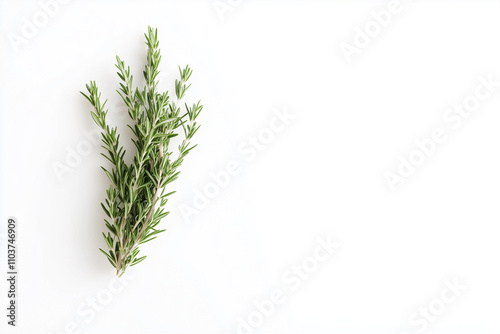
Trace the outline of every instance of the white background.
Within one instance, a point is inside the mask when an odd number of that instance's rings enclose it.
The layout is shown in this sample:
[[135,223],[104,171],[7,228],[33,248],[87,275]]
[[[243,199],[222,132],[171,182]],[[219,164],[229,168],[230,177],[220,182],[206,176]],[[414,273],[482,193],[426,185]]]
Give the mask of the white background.
[[[245,1],[221,2],[227,11],[219,12],[211,1],[70,1],[52,8],[52,16],[45,15],[40,1],[0,1],[1,232],[1,271],[6,274],[5,227],[8,216],[18,218],[19,273],[18,328],[6,326],[7,281],[0,280],[1,333],[71,333],[74,325],[82,333],[219,333],[238,333],[238,321],[256,314],[254,302],[269,299],[274,288],[286,292],[286,300],[250,332],[259,333],[338,333],[343,334],[390,333],[500,333],[500,227],[500,86],[455,130],[442,118],[447,109],[473,95],[482,75],[500,81],[499,1],[402,1],[399,12],[348,62],[341,50],[341,42],[352,44],[358,30],[374,20],[370,13],[388,8],[388,2]],[[101,202],[109,183],[99,167],[103,162],[98,145],[89,145],[84,133],[97,129],[89,115],[90,106],[79,93],[91,79],[96,81],[109,102],[111,119],[129,137],[116,90],[119,81],[114,66],[117,54],[130,65],[138,81],[145,61],[144,33],[149,25],[158,27],[162,58],[162,87],[171,89],[178,65],[190,64],[194,71],[186,101],[202,100],[204,107],[200,120],[202,127],[194,140],[200,145],[185,159],[180,178],[171,187],[178,191],[167,204],[171,214],[161,223],[168,231],[142,248],[149,259],[128,271],[132,277],[120,292],[109,292],[109,284],[119,288],[111,266],[97,248],[104,247]],[[398,156],[408,157],[417,147],[414,141],[429,138],[434,128],[442,128],[448,138],[392,192],[383,173],[398,171]],[[281,277],[294,265],[313,255],[318,238],[330,237],[341,246],[293,291]],[[224,171],[229,161],[237,161],[241,170],[189,220],[181,213],[212,180],[209,174]],[[413,314],[438,303],[447,280],[467,287],[424,330],[409,321]],[[250,147],[248,137],[266,133],[275,111],[284,109],[296,116],[251,159],[237,147]],[[23,37],[23,26],[34,22],[40,26],[19,45],[12,43],[13,36]],[[73,162],[71,170],[58,177],[53,166],[68,166],[67,159]],[[92,318],[89,303],[94,297],[100,305]],[[85,155],[69,158],[83,146]]]

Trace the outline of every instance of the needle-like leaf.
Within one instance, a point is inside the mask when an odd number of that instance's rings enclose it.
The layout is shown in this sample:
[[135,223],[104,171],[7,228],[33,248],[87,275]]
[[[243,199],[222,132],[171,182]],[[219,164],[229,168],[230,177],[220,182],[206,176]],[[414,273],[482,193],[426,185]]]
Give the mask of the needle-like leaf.
[[[127,108],[127,112],[134,124],[129,127],[134,135],[132,141],[136,150],[132,155],[132,163],[128,166],[124,161],[125,151],[120,143],[120,137],[116,128],[109,125],[106,117],[108,112],[105,108],[106,101],[101,103],[101,95],[94,80],[86,85],[87,93],[80,92],[92,104],[91,117],[101,129],[103,147],[106,152],[101,154],[111,163],[112,168],[101,167],[110,180],[111,186],[106,191],[107,198],[101,206],[109,220],[104,221],[109,232],[102,234],[110,252],[100,249],[115,268],[118,276],[122,275],[128,267],[141,263],[147,256],[137,257],[140,244],[153,240],[163,231],[155,228],[162,219],[170,213],[160,208],[167,203],[167,197],[176,191],[164,194],[165,186],[176,179],[179,174],[178,168],[182,163],[185,157],[195,145],[190,145],[190,141],[199,127],[195,121],[202,108],[199,102],[191,107],[185,104],[187,113],[180,115],[181,100],[190,86],[187,83],[193,71],[187,66],[183,69],[179,67],[180,78],[175,80],[175,101],[171,100],[167,92],[158,92],[159,65],[161,58],[157,36],[157,30],[150,27],[145,35],[147,48],[146,64],[143,72],[145,83],[144,88],[133,87],[133,78],[128,67],[117,55],[116,60],[117,74],[121,81],[117,91]],[[177,159],[171,160],[174,152],[169,146],[170,140],[180,134],[184,136],[178,148]]]

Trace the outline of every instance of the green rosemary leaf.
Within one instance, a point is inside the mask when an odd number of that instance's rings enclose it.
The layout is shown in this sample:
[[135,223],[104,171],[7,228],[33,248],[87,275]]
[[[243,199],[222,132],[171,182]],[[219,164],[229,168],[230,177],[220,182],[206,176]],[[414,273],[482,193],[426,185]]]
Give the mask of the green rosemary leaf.
[[143,261],[146,257],[147,256],[144,256],[135,260],[134,261],[131,265],[132,266],[133,266]]
[[[179,173],[177,169],[182,163],[185,157],[196,145],[191,145],[191,140],[200,126],[195,122],[202,108],[200,101],[190,107],[184,103],[187,113],[180,115],[181,101],[191,85],[188,81],[193,73],[190,67],[179,68],[179,78],[175,80],[175,101],[171,99],[167,92],[158,92],[159,65],[161,60],[157,29],[149,28],[145,35],[147,48],[146,63],[143,72],[145,86],[141,88],[133,86],[133,77],[130,73],[130,68],[117,55],[115,65],[120,82],[117,91],[127,109],[127,113],[133,122],[129,127],[133,135],[132,141],[136,150],[132,155],[132,163],[127,165],[124,161],[126,152],[121,144],[117,127],[111,127],[107,120],[106,100],[101,103],[101,94],[94,80],[85,85],[87,93],[80,92],[93,107],[90,113],[92,119],[101,130],[103,153],[100,154],[113,165],[111,169],[101,167],[112,185],[106,190],[106,200],[100,204],[109,220],[103,220],[109,232],[103,236],[110,253],[101,250],[115,269],[118,276],[122,275],[128,267],[142,262],[147,256],[137,258],[140,244],[154,240],[159,233],[166,231],[154,228],[170,213],[162,208],[167,202],[167,197],[172,195],[175,191],[164,194],[165,186],[178,178]],[[185,135],[176,151],[170,147],[170,139],[180,135]],[[177,154],[177,159],[171,158]]]

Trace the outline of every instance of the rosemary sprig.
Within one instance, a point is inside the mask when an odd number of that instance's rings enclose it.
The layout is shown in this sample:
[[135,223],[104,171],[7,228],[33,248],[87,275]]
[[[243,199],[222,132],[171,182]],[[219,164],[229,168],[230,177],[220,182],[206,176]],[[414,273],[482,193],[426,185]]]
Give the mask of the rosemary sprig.
[[[199,102],[190,106],[184,104],[185,112],[181,113],[181,101],[190,85],[187,84],[192,72],[188,65],[182,70],[179,66],[180,79],[175,81],[175,93],[176,101],[172,101],[167,92],[158,92],[159,65],[161,58],[157,36],[157,30],[149,27],[146,35],[147,59],[143,73],[145,81],[144,89],[133,88],[133,77],[130,73],[130,68],[117,56],[116,66],[121,83],[118,92],[128,109],[128,113],[133,122],[132,126],[128,126],[132,131],[134,144],[136,151],[131,164],[127,165],[124,160],[126,152],[120,142],[120,136],[116,127],[110,127],[106,118],[108,112],[105,108],[107,100],[101,103],[101,95],[95,82],[86,85],[88,94],[81,92],[93,107],[91,115],[96,124],[102,129],[102,145],[106,152],[101,154],[111,163],[112,168],[108,169],[101,167],[112,183],[106,193],[106,199],[101,205],[107,217],[104,221],[108,231],[103,236],[110,250],[99,249],[116,269],[116,275],[121,276],[129,266],[133,266],[144,260],[146,256],[139,257],[139,245],[154,239],[165,230],[156,228],[161,220],[170,213],[164,209],[168,199],[175,191],[165,193],[165,187],[179,176],[178,168],[186,156],[196,145],[191,145],[191,140],[199,128],[196,119],[203,107]],[[171,139],[180,134],[184,136],[178,148],[176,156],[169,146]]]

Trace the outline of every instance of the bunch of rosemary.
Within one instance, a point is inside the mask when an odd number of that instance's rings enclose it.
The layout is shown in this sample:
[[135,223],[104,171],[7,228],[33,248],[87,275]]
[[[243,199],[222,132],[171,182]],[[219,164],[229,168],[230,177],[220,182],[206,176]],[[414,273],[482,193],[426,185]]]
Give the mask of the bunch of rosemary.
[[[93,106],[91,115],[96,124],[102,129],[102,141],[105,154],[101,153],[112,165],[111,169],[102,168],[112,183],[106,192],[107,198],[101,205],[107,217],[105,224],[109,232],[102,234],[109,248],[108,252],[101,249],[116,270],[116,275],[121,276],[129,266],[133,266],[144,260],[146,256],[139,257],[139,245],[156,238],[157,234],[165,231],[156,227],[170,212],[163,210],[169,196],[176,191],[165,193],[165,186],[176,179],[179,174],[177,170],[186,156],[196,145],[189,144],[199,127],[195,121],[202,108],[199,102],[190,106],[185,104],[185,112],[181,112],[180,103],[190,85],[186,85],[193,71],[187,66],[182,70],[179,66],[180,79],[175,81],[175,93],[176,101],[172,101],[167,92],[158,92],[158,69],[161,58],[157,36],[157,30],[149,27],[146,36],[147,54],[147,61],[144,71],[145,87],[141,90],[133,87],[133,77],[130,73],[130,67],[126,67],[123,61],[117,56],[117,73],[121,81],[118,93],[126,104],[133,126],[128,125],[134,136],[133,141],[136,151],[131,164],[127,165],[124,161],[125,151],[119,142],[120,136],[117,132],[117,127],[111,127],[107,124],[105,105],[107,100],[101,103],[101,95],[94,80],[86,85],[88,94],[81,92]],[[184,135],[175,155],[169,147],[171,139],[180,133]]]

